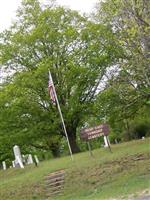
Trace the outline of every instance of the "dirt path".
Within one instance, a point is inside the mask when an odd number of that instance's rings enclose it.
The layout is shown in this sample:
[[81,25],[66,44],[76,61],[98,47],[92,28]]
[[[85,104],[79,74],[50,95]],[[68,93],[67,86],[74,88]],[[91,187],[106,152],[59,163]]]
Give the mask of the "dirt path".
[[134,199],[135,200],[150,200],[150,195],[144,195],[146,196],[141,196]]
[[133,197],[128,200],[150,200],[150,191],[148,190],[146,190],[144,191],[140,194],[137,194],[137,197]]

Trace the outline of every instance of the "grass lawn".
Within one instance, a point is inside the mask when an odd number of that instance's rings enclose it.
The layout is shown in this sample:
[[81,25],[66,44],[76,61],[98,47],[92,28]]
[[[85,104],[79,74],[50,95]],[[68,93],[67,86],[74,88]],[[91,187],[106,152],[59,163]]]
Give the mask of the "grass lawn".
[[24,169],[10,169],[6,171],[0,171],[0,200],[41,200],[46,199],[44,180],[44,177],[49,173],[59,169],[65,169],[66,172],[64,189],[62,195],[50,198],[48,199],[61,200],[96,200],[116,198],[119,199],[128,199],[129,195],[135,195],[145,190],[150,191],[150,138],[135,141],[114,145],[112,145],[112,149],[113,153],[110,153],[108,149],[101,148],[93,151],[94,157],[90,157],[88,152],[78,154],[74,155],[74,161],[72,162],[69,156],[58,159],[54,159],[40,163],[39,168],[32,165],[28,166]]

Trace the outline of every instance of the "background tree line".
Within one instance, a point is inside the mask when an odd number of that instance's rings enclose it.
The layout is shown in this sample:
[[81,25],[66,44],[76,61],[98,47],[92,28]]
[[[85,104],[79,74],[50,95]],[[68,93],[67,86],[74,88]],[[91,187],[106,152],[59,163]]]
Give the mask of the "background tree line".
[[[7,78],[1,83],[0,90],[0,160],[9,159],[12,157],[12,146],[16,144],[20,145],[23,153],[35,152],[42,156],[43,154],[50,153],[54,156],[58,156],[68,151],[66,145],[65,138],[57,109],[50,101],[48,93],[48,70],[51,70],[59,101],[62,109],[70,143],[74,153],[86,149],[79,139],[79,131],[81,127],[88,125],[95,125],[105,121],[111,126],[111,133],[110,138],[113,143],[116,139],[121,141],[139,138],[150,134],[150,120],[149,116],[150,112],[149,108],[150,102],[150,2],[145,0],[107,0],[97,3],[96,8],[96,13],[92,14],[88,17],[80,15],[77,11],[73,11],[62,7],[56,6],[53,1],[48,5],[43,5],[37,0],[24,0],[17,12],[17,19],[8,30],[3,31],[0,35],[0,57],[1,69],[8,74]],[[96,141],[92,144],[96,147]]]

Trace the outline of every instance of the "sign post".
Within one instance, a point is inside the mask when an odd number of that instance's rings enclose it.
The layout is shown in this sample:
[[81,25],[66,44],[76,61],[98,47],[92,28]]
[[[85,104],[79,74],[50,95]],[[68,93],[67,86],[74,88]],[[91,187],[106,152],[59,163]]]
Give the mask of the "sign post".
[[89,151],[91,157],[93,157],[93,154],[91,148],[90,142],[88,141],[87,143]]

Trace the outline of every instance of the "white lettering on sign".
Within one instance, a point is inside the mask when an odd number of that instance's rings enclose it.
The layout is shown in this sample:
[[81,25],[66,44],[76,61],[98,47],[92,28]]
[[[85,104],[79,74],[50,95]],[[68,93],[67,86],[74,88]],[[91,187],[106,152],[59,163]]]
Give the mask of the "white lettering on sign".
[[80,135],[81,139],[86,140],[88,140],[96,138],[102,136],[107,136],[109,132],[109,129],[107,124],[100,124],[102,125],[97,125],[99,126],[89,128],[83,129],[79,132],[81,133]]

